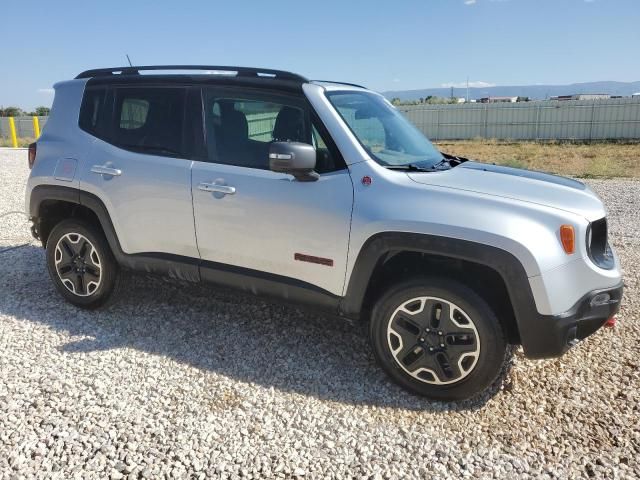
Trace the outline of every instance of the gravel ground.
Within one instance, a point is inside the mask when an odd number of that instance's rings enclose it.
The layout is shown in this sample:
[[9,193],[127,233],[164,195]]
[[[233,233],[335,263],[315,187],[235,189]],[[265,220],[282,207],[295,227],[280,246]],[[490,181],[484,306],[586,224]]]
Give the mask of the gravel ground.
[[[121,302],[104,312],[86,313],[66,304],[56,293],[46,273],[43,250],[34,244],[3,250],[30,242],[25,219],[13,214],[0,220],[0,477],[85,478],[254,477],[356,478],[463,477],[486,478],[640,478],[640,367],[639,348],[640,182],[621,180],[588,181],[609,207],[613,243],[622,258],[627,288],[616,328],[602,330],[558,360],[530,361],[517,352],[511,373],[500,389],[474,403],[460,406],[429,402],[410,395],[391,384],[375,365],[365,338],[365,327],[226,292],[171,284],[155,279],[135,278]],[[27,173],[25,151],[0,150],[0,213],[23,209],[23,188]]]

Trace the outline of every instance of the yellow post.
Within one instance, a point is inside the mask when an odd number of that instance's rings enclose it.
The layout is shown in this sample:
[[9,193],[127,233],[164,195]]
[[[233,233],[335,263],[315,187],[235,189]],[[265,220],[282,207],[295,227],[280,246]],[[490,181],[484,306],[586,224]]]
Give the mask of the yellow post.
[[13,117],[9,117],[8,119],[9,121],[9,125],[11,140],[13,148],[17,148],[18,146],[17,137],[16,132],[15,121]]
[[33,116],[32,118],[33,120],[33,124],[34,136],[36,140],[37,140],[40,135],[40,133],[39,120],[37,116]]

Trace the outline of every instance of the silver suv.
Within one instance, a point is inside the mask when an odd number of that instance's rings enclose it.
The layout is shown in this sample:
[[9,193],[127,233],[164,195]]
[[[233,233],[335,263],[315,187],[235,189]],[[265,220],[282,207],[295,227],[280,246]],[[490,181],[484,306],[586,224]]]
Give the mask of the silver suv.
[[597,330],[618,311],[623,290],[619,262],[608,242],[604,205],[588,187],[572,179],[479,163],[440,152],[382,96],[357,85],[313,80],[277,70],[213,66],[154,66],[90,70],[57,85],[52,112],[40,139],[30,147],[27,207],[33,223],[32,234],[44,244],[51,279],[64,299],[82,308],[99,308],[113,298],[126,271],[149,272],[193,282],[210,282],[309,306],[347,318],[368,320],[372,348],[382,368],[404,388],[435,399],[456,400],[472,397],[493,384],[504,366],[511,345],[520,343],[529,358],[555,357]]

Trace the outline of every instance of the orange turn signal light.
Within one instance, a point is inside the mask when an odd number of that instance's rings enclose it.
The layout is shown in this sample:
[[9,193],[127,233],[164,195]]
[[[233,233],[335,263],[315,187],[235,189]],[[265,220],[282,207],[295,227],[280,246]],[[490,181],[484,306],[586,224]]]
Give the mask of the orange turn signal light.
[[560,237],[561,241],[564,251],[568,254],[573,254],[575,251],[575,231],[573,226],[564,224],[560,228]]

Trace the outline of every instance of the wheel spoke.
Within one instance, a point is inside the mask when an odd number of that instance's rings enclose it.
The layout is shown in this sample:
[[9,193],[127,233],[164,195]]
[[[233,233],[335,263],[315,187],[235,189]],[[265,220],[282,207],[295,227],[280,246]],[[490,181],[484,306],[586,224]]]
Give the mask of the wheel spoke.
[[77,273],[73,278],[72,282],[73,281],[75,289],[77,294],[84,295],[86,292],[86,282],[85,282],[83,274],[79,273]]
[[85,267],[85,271],[84,276],[87,282],[98,282],[100,278],[100,270],[88,265]]
[[80,240],[80,245],[77,251],[78,251],[78,255],[81,259],[86,260],[88,254],[92,249],[89,243],[84,239]]
[[448,303],[440,301],[436,299],[429,299],[424,302],[424,306],[422,310],[414,315],[415,321],[419,323],[423,328],[436,329],[442,328],[442,324],[443,318],[447,318],[449,314],[449,307]]
[[62,265],[58,267],[58,272],[60,276],[61,279],[66,280],[71,280],[76,274],[77,276],[75,265],[74,265],[70,263],[68,264]]
[[463,331],[448,333],[445,338],[446,349],[453,355],[457,355],[458,357],[467,353],[471,353],[477,351],[477,339],[475,333],[469,330]]
[[71,246],[68,242],[63,240],[61,242],[56,250],[60,253],[60,259],[55,258],[58,263],[68,264],[72,261],[75,255],[75,252]]
[[447,315],[441,316],[440,330],[446,333],[463,331],[473,332],[473,328],[472,324],[466,315],[464,315],[460,309],[455,307],[453,308],[447,308]]

